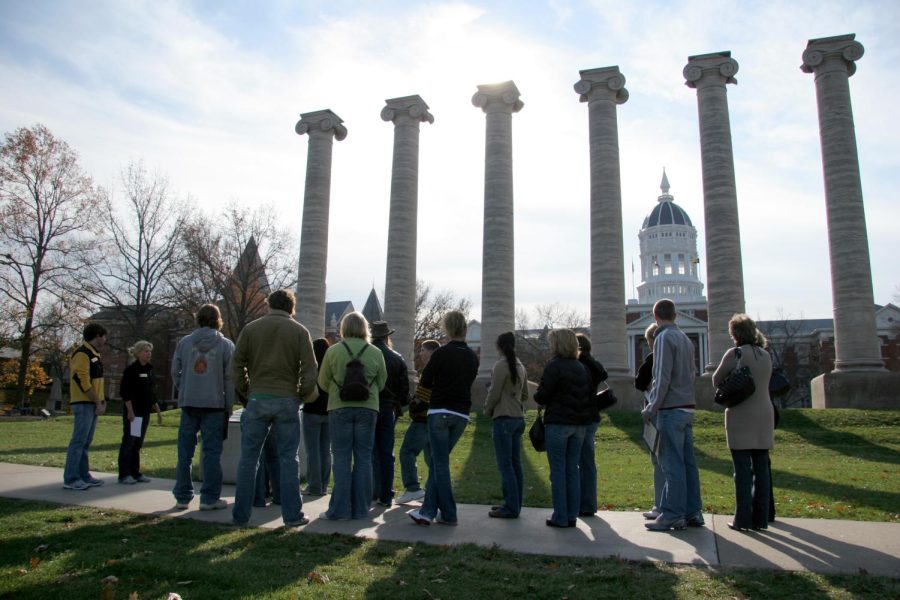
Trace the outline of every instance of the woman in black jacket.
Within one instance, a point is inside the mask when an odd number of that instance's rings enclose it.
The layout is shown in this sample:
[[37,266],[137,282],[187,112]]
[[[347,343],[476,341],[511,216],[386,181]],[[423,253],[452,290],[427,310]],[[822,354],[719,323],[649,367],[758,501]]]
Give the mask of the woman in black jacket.
[[591,422],[594,399],[591,389],[591,380],[588,371],[578,360],[579,346],[574,332],[566,328],[550,331],[549,338],[551,351],[554,355],[545,367],[534,400],[545,409],[544,419],[548,460],[550,471],[553,513],[545,525],[553,527],[574,527],[580,508],[580,479],[578,465],[587,425]]
[[608,378],[608,374],[603,365],[590,354],[592,346],[589,337],[580,333],[576,336],[579,347],[579,353],[578,360],[588,371],[591,381],[590,393],[594,401],[591,406],[591,420],[586,426],[584,440],[581,450],[579,462],[580,486],[580,516],[593,516],[598,508],[597,471],[595,453],[595,438],[601,419],[600,413],[596,401],[596,394],[599,384]]
[[140,468],[140,452],[147,431],[151,409],[156,412],[158,423],[162,424],[162,414],[154,392],[155,382],[151,363],[153,345],[146,341],[137,341],[128,351],[134,361],[124,369],[120,385],[120,395],[123,400],[123,435],[118,457],[118,481],[122,484],[148,483],[151,479],[142,474]]

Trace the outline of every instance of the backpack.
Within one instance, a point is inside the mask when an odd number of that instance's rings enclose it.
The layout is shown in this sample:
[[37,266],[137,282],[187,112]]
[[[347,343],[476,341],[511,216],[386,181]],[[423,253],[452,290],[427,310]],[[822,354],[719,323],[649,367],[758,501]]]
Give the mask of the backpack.
[[341,342],[351,357],[350,361],[346,364],[344,380],[342,384],[334,380],[340,391],[340,400],[347,402],[363,402],[369,399],[370,388],[372,381],[367,380],[365,374],[365,366],[360,359],[363,353],[368,349],[369,345],[367,344],[354,356],[349,346],[345,342]]

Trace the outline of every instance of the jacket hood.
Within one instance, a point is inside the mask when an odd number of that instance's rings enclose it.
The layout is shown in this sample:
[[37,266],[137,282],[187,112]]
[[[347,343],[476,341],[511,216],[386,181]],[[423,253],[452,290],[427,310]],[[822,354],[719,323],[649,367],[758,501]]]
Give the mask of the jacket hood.
[[214,348],[224,336],[218,331],[207,327],[203,327],[192,332],[191,337],[192,343],[196,345],[199,350],[203,352],[207,352]]

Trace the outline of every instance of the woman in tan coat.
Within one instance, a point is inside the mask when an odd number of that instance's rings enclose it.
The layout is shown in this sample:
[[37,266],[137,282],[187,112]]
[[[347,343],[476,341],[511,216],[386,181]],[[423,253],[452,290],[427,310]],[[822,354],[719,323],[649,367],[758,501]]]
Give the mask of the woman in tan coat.
[[713,385],[717,387],[738,365],[738,353],[741,366],[749,367],[755,383],[755,393],[741,403],[725,411],[726,438],[733,460],[736,507],[733,521],[727,525],[732,529],[743,531],[751,528],[755,530],[767,529],[770,483],[768,451],[774,446],[774,415],[768,389],[772,368],[771,358],[764,348],[765,339],[757,329],[755,322],[745,314],[735,314],[729,322],[729,332],[736,346],[726,352],[713,376]]

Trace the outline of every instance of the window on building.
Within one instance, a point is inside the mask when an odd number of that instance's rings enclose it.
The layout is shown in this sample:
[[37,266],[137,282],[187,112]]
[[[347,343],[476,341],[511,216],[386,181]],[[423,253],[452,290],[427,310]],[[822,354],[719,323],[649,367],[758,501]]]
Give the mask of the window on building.
[[659,268],[658,257],[656,256],[652,256],[652,275],[654,276],[658,276],[659,274]]
[[664,274],[672,274],[672,261],[671,254],[664,254]]
[[679,254],[678,257],[678,273],[682,275],[686,274],[685,273],[685,255],[683,254]]

